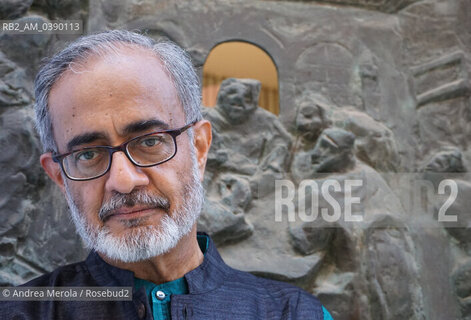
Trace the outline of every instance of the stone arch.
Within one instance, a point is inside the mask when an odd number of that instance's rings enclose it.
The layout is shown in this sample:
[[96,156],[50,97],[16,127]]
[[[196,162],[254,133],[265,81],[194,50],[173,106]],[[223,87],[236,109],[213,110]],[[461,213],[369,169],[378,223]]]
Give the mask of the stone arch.
[[210,107],[215,105],[219,87],[222,81],[227,78],[249,78],[261,81],[261,89],[259,103],[261,107],[277,115],[279,114],[279,83],[278,70],[274,60],[268,52],[261,47],[251,42],[240,40],[228,40],[217,44],[211,49],[203,65],[203,105]]

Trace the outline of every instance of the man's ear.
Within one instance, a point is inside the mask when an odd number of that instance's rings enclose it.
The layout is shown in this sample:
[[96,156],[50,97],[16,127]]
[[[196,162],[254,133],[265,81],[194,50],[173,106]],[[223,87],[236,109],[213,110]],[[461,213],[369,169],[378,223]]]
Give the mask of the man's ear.
[[40,161],[41,165],[49,177],[59,186],[63,193],[64,191],[65,193],[65,189],[63,177],[61,173],[60,165],[58,163],[54,162],[52,158],[52,154],[50,152],[46,153],[45,153],[40,156]]
[[203,179],[208,153],[211,145],[212,138],[211,125],[209,121],[205,120],[201,120],[194,125],[194,144],[196,151],[196,156],[200,173],[200,178],[202,182]]

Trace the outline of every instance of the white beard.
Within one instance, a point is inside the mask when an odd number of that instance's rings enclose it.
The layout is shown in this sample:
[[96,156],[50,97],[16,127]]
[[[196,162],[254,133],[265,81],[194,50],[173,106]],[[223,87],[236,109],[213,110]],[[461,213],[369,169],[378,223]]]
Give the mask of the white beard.
[[[103,254],[110,259],[125,262],[135,262],[145,260],[165,253],[174,248],[183,236],[189,233],[199,216],[204,198],[204,194],[202,184],[199,178],[199,172],[194,149],[191,153],[193,166],[190,181],[184,187],[181,194],[182,202],[181,208],[168,212],[161,217],[159,227],[150,225],[146,226],[139,226],[142,220],[138,218],[128,221],[122,221],[130,228],[125,231],[125,235],[119,236],[111,234],[108,228],[104,226],[100,227],[89,224],[84,213],[74,200],[66,182],[65,186],[67,202],[71,211],[71,215],[77,231],[87,247]],[[133,201],[137,204],[151,204],[156,205],[169,204],[167,199],[141,191],[133,194]],[[103,205],[99,215],[104,211],[121,207],[125,201],[126,195],[119,194]]]

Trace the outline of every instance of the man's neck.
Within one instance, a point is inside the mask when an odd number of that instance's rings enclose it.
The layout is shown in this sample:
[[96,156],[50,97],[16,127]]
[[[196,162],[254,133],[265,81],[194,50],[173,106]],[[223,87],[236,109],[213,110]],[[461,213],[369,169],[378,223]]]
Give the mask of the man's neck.
[[199,266],[203,261],[204,256],[198,244],[196,234],[196,224],[191,231],[181,239],[176,246],[166,253],[143,261],[131,263],[125,263],[109,259],[105,256],[99,253],[100,257],[109,264],[119,268],[128,270],[134,272],[135,277],[159,284],[175,280],[184,276],[185,274]]

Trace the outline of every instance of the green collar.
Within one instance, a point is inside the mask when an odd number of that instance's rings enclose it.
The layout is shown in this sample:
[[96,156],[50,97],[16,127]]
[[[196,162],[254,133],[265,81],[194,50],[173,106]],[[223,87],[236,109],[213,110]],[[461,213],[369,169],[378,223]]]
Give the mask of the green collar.
[[[142,287],[144,287],[151,307],[154,319],[170,319],[170,301],[172,295],[188,294],[188,286],[185,277],[182,277],[175,280],[164,283],[158,285],[149,281],[134,277],[134,287],[138,290]],[[197,235],[198,244],[204,255],[206,253],[209,243],[209,237],[205,235]]]

